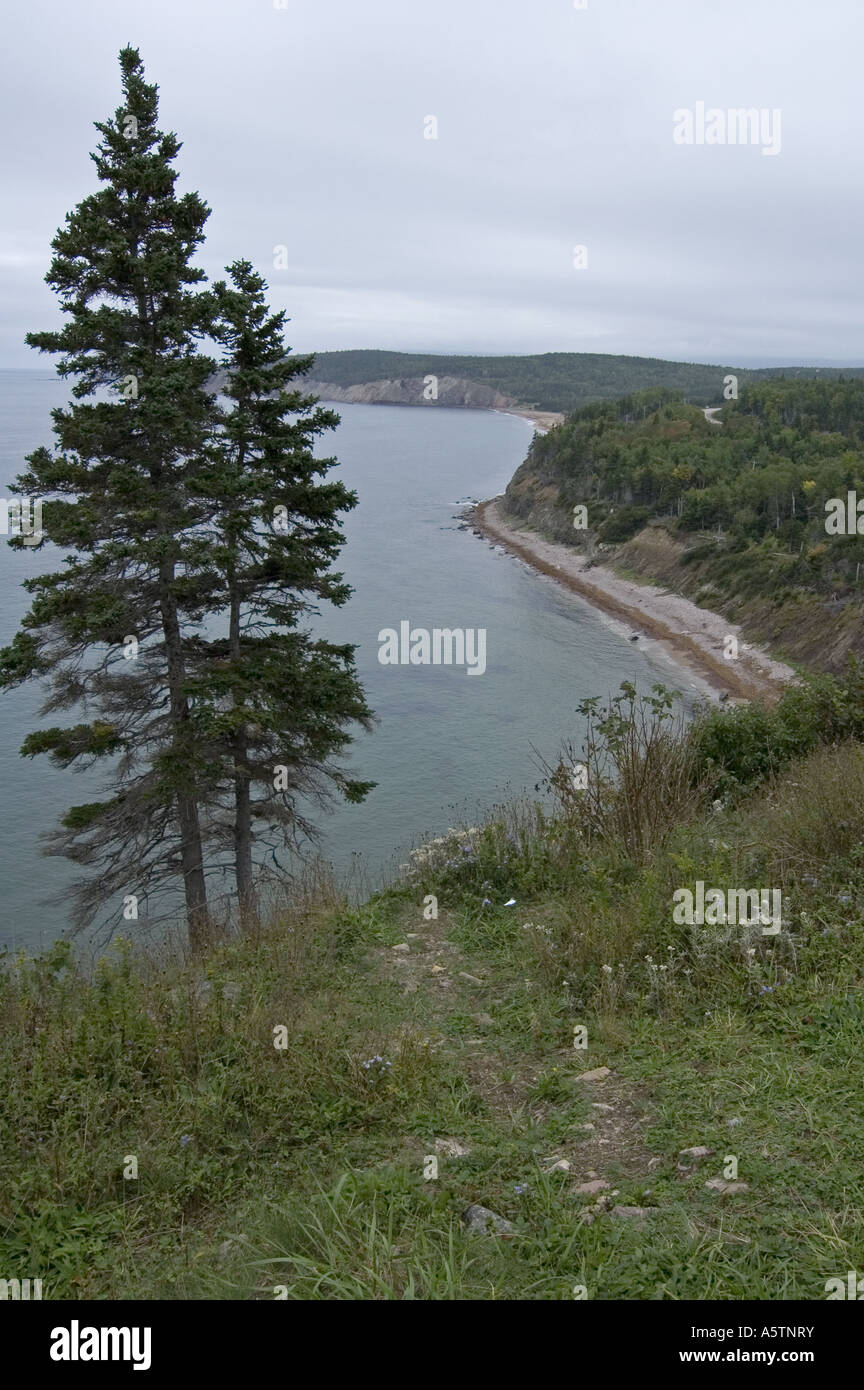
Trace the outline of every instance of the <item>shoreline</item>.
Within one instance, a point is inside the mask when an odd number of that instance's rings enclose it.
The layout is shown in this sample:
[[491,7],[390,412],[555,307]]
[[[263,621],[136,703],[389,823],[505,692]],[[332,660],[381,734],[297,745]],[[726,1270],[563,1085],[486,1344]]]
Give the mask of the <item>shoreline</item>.
[[[796,673],[761,649],[745,641],[739,627],[720,615],[699,607],[690,600],[654,585],[637,584],[600,565],[588,567],[584,556],[573,548],[547,540],[534,531],[517,529],[502,519],[498,498],[478,503],[465,513],[474,529],[529,565],[532,569],[580,596],[595,608],[631,628],[631,635],[655,641],[676,667],[701,679],[718,698],[775,700],[788,683],[796,679]],[[723,657],[724,642],[730,634],[739,640],[739,656],[734,663]]]
[[491,413],[499,413],[524,419],[534,425],[536,432],[543,434],[548,433],[550,429],[564,422],[566,418],[565,413],[537,410],[525,410],[514,408],[493,409]]

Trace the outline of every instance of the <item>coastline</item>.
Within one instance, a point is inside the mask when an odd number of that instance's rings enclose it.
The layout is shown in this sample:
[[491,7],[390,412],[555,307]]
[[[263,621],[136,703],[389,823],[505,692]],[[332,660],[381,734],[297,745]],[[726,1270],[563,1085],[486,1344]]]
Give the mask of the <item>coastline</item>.
[[507,409],[496,410],[492,412],[515,416],[526,420],[533,424],[537,432],[543,434],[548,433],[550,429],[564,422],[567,415],[557,412],[511,408]]
[[[718,698],[775,700],[797,673],[759,648],[745,641],[737,625],[679,595],[652,585],[642,585],[618,576],[611,568],[595,565],[589,568],[583,555],[571,547],[549,541],[533,531],[513,528],[501,515],[498,499],[478,503],[465,514],[475,530],[527,563],[534,570],[550,578],[631,629],[631,636],[655,641],[678,668],[701,679]],[[724,645],[729,634],[738,638],[739,657],[732,663],[723,656]]]

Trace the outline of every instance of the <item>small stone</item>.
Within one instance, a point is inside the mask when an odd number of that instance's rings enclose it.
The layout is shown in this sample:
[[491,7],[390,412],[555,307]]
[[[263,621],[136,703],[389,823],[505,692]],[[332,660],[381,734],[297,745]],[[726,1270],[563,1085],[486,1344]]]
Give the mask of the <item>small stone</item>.
[[603,1111],[610,1112],[614,1111],[614,1106],[606,1103],[596,1103],[592,1103],[592,1107]]
[[684,1158],[690,1158],[694,1160],[698,1160],[711,1155],[716,1151],[704,1146],[694,1146],[689,1148],[683,1149],[679,1152],[679,1157]]
[[558,1159],[554,1161],[550,1160],[551,1166],[543,1170],[547,1175],[558,1171],[569,1172],[571,1165],[568,1159]]
[[436,974],[446,973],[446,967],[436,964],[431,967],[431,973]]
[[223,1262],[230,1258],[232,1252],[235,1246],[240,1245],[247,1240],[246,1233],[241,1233],[234,1237],[230,1237],[221,1243],[218,1250],[218,1259]]
[[652,1215],[655,1209],[624,1205],[616,1205],[612,1210],[612,1216],[620,1219],[636,1221],[642,1221]]
[[497,1234],[506,1237],[515,1234],[515,1229],[512,1224],[492,1211],[478,1204],[472,1204],[465,1211],[462,1218],[468,1230],[472,1232]]
[[394,953],[407,953],[410,951],[410,947],[407,941],[396,945],[391,948]]
[[459,977],[477,985],[483,985],[483,980],[467,972],[461,971],[459,973]]
[[459,1141],[451,1138],[440,1138],[433,1141],[436,1152],[450,1158],[465,1156],[471,1152],[470,1148]]
[[471,1015],[472,1020],[478,1025],[486,1027],[490,1026],[494,1026],[494,1021],[488,1013],[480,1012]]
[[705,1187],[725,1195],[735,1195],[746,1192],[750,1189],[746,1182],[730,1182],[720,1178],[715,1178],[706,1182]]
[[611,1070],[607,1067],[601,1067],[593,1070],[584,1072],[576,1077],[575,1080],[591,1082],[603,1080],[611,1074]]
[[610,1187],[610,1183],[605,1178],[599,1178],[592,1181],[585,1182],[581,1184],[574,1189],[575,1193],[581,1195],[594,1195]]

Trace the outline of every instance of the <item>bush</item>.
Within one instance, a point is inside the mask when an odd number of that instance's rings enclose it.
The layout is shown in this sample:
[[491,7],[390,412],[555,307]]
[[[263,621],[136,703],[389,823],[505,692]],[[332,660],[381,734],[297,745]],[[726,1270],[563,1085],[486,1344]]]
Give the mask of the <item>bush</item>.
[[707,783],[715,796],[721,796],[740,786],[746,787],[774,775],[793,758],[803,756],[821,744],[836,744],[852,738],[864,738],[864,665],[851,657],[848,669],[841,681],[828,676],[810,677],[787,689],[775,706],[770,708],[757,702],[727,710],[714,709],[701,715],[690,734],[694,752],[694,772],[698,784]]
[[682,722],[672,714],[673,696],[662,685],[654,684],[652,696],[640,697],[632,684],[626,681],[604,707],[596,698],[585,700],[577,707],[588,723],[580,759],[572,745],[566,745],[557,767],[545,767],[547,783],[558,799],[565,826],[579,829],[584,838],[620,848],[636,862],[641,862],[661,844],[672,828],[688,818],[700,799],[690,740],[685,734]]
[[619,508],[606,519],[598,529],[598,539],[605,543],[621,543],[628,540],[644,527],[648,520],[654,514],[650,507],[624,506]]

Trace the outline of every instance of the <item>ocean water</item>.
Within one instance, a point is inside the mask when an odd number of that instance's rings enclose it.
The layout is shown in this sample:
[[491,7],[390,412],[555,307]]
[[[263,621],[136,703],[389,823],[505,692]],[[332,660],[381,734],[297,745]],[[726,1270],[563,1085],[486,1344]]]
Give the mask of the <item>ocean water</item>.
[[[372,734],[359,733],[348,760],[352,775],[378,783],[363,805],[341,807],[321,818],[321,851],[345,880],[374,886],[391,873],[413,845],[458,823],[471,822],[506,796],[533,788],[538,779],[537,753],[553,758],[564,738],[581,733],[576,707],[584,697],[614,692],[625,678],[644,688],[659,679],[692,695],[692,684],[662,657],[630,644],[618,627],[514,558],[459,527],[460,503],[501,494],[530,444],[532,426],[515,416],[453,409],[342,405],[340,424],[321,450],[340,459],[339,476],[359,493],[359,505],[345,520],[346,545],[339,565],[356,592],[344,609],[324,609],[314,623],[321,636],[358,645],[357,665],[378,721]],[[99,775],[52,769],[44,759],[21,759],[18,750],[24,737],[39,721],[40,691],[34,686],[0,695],[2,806],[0,813],[0,944],[37,950],[63,934],[68,924],[62,895],[74,872],[65,861],[41,856],[39,839],[69,806],[90,798]],[[26,453],[51,439],[50,409],[67,401],[68,387],[47,370],[0,372],[2,495],[9,497]],[[485,629],[486,670],[470,676],[465,666],[380,664],[378,634],[407,620],[413,628]],[[22,580],[57,567],[59,551],[19,552],[0,542],[0,643],[10,641],[29,603]]]

